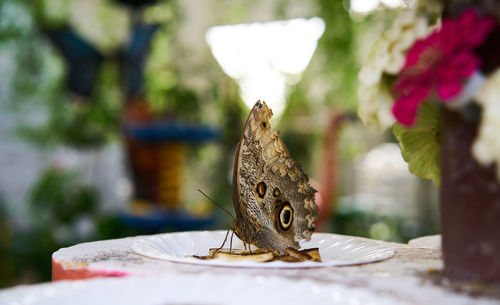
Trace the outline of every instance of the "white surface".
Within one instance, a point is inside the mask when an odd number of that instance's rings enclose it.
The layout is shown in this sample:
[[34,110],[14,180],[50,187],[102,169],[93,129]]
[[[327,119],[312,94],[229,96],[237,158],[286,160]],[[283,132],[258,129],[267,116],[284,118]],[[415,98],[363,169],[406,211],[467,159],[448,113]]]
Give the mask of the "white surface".
[[[125,272],[129,277],[120,279],[67,282],[11,288],[0,292],[0,304],[83,304],[153,304],[157,305],[178,304],[267,304],[346,304],[352,305],[401,304],[426,305],[430,304],[451,305],[498,305],[498,300],[470,296],[436,285],[426,276],[430,270],[439,270],[443,268],[440,248],[418,247],[402,244],[371,240],[368,241],[395,249],[394,257],[377,263],[338,267],[294,269],[260,268],[231,268],[177,263],[158,259],[152,259],[135,253],[131,246],[137,241],[152,236],[138,236],[125,238],[84,243],[61,249],[53,253],[53,260],[67,270],[76,269],[84,269],[90,272],[102,271],[107,272]],[[58,296],[42,296],[51,300],[39,299],[42,292]],[[363,238],[349,237],[360,240],[368,240]],[[67,288],[69,292],[58,292]],[[158,237],[166,235],[158,233]]]
[[190,275],[171,275],[159,277],[148,277],[144,278],[136,277],[117,279],[98,279],[83,281],[69,281],[18,287],[0,292],[0,304],[5,305],[23,304],[40,305],[49,305],[68,304],[77,305],[118,304],[122,305],[135,304],[147,305],[190,304],[299,304],[412,304],[405,301],[394,299],[389,296],[378,296],[372,292],[364,290],[360,287],[350,287],[339,284],[329,284],[303,279],[287,279],[273,276],[269,277],[225,274],[221,275],[202,273],[196,276]]
[[[311,240],[301,243],[302,249],[319,247],[322,263],[309,261],[298,263],[290,263],[279,261],[261,263],[249,261],[231,262],[216,259],[210,260],[204,260],[188,257],[192,255],[204,256],[208,254],[210,248],[218,248],[223,243],[226,231],[203,231],[201,232],[179,232],[153,236],[135,241],[132,247],[135,252],[148,257],[176,262],[194,264],[233,267],[272,268],[303,268],[352,265],[380,261],[392,257],[395,251],[391,248],[368,240],[356,239],[351,237],[325,233],[313,233]],[[233,249],[243,249],[243,243],[234,235],[233,240]],[[226,248],[230,245],[228,237]]]
[[[27,286],[22,286],[0,291],[0,304],[5,305],[29,304],[34,305],[98,305],[102,304],[139,305],[200,304],[298,304],[302,305],[306,304],[387,305],[434,304],[457,305],[495,305],[498,301],[479,298],[472,298],[461,295],[449,293],[443,294],[442,290],[426,285],[419,281],[417,286],[411,289],[403,283],[392,285],[399,288],[393,291],[381,289],[368,289],[360,280],[353,286],[341,280],[336,282],[316,280],[298,276],[288,277],[272,275],[268,276],[232,273],[209,273],[203,272],[195,274],[182,274],[176,273],[155,277],[134,277],[106,279],[95,279],[83,281],[65,281]],[[396,292],[408,291],[404,296]]]
[[433,235],[429,236],[426,236],[413,239],[408,242],[408,245],[415,248],[424,248],[437,249],[441,249],[441,235]]

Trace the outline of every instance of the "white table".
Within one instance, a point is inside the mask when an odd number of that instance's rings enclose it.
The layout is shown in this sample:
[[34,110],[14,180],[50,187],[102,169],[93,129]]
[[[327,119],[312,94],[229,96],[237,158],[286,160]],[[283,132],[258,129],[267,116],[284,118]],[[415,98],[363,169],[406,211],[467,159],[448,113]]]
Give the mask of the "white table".
[[[131,248],[134,241],[145,237],[138,236],[120,239],[84,243],[56,251],[53,255],[54,283],[11,288],[0,292],[0,304],[10,304],[6,301],[26,300],[31,295],[30,304],[67,304],[70,300],[74,304],[107,304],[165,304],[178,303],[201,304],[244,304],[267,303],[280,304],[284,302],[291,304],[373,304],[499,304],[498,300],[471,297],[434,284],[428,277],[429,271],[442,269],[441,252],[439,248],[440,236],[429,236],[413,240],[408,244],[377,242],[395,249],[395,257],[376,263],[353,266],[306,269],[259,269],[229,268],[183,264],[147,258],[134,253]],[[64,281],[64,279],[87,279],[74,281]]]

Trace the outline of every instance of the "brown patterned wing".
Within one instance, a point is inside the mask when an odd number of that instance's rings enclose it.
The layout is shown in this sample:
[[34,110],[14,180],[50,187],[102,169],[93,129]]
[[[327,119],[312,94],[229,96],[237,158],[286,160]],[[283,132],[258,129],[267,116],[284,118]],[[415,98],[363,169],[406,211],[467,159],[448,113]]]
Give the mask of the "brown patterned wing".
[[288,247],[299,248],[298,240],[309,240],[314,229],[314,222],[317,217],[318,209],[314,201],[315,190],[310,186],[308,177],[302,170],[299,164],[291,158],[287,148],[279,138],[279,131],[273,132],[269,122],[272,112],[265,103],[260,101],[255,104],[246,122],[242,138],[237,147],[233,173],[233,202],[237,216],[232,226],[236,234],[244,241],[255,245],[260,248],[275,249],[281,252]]

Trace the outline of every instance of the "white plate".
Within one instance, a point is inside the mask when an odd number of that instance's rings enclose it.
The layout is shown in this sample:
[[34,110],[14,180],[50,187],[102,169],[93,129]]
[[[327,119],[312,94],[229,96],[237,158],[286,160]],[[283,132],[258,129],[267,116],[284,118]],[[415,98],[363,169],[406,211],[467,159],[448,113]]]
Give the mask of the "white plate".
[[[310,241],[301,242],[301,248],[313,248],[318,247],[322,259],[322,263],[309,261],[297,263],[290,263],[279,261],[261,263],[249,261],[235,262],[229,262],[216,259],[212,260],[202,260],[187,256],[194,255],[208,255],[209,249],[220,247],[227,231],[205,231],[195,232],[183,232],[169,233],[153,236],[134,242],[133,249],[138,254],[152,258],[182,263],[205,265],[239,267],[266,268],[302,268],[351,265],[375,262],[387,259],[394,255],[393,249],[369,240],[327,233],[314,233]],[[233,249],[243,249],[243,244],[235,235],[233,239]]]

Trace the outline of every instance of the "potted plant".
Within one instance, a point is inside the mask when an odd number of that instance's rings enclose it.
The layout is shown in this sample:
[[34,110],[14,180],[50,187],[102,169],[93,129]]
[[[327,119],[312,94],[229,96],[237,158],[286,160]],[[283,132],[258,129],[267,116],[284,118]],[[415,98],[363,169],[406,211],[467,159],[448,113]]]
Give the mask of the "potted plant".
[[359,101],[358,113],[363,122],[380,130],[392,126],[403,156],[408,163],[410,171],[420,177],[430,179],[440,188],[442,246],[445,274],[455,280],[494,283],[500,282],[500,169],[498,164],[500,157],[500,75],[498,56],[500,45],[498,20],[491,13],[498,12],[498,7],[491,9],[486,6],[499,6],[488,1],[419,1],[418,7],[403,11],[388,30],[376,42],[359,75],[358,97]]

